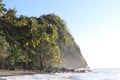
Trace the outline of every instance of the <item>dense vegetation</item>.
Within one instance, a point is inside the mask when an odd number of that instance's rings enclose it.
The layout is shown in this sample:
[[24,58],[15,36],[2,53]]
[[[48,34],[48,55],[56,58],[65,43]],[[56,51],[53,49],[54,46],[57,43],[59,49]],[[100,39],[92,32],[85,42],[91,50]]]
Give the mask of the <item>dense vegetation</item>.
[[64,45],[69,45],[69,37],[70,35],[63,20],[59,19],[61,18],[55,15],[56,14],[43,15],[39,17],[29,17],[21,15],[22,16],[17,17],[16,14],[16,10],[14,9],[7,9],[3,7],[5,6],[2,2],[2,0],[0,0],[0,68],[4,68],[9,69],[14,68],[12,69],[19,68],[36,68],[51,67],[60,66],[58,65],[62,62],[61,57],[61,46]]

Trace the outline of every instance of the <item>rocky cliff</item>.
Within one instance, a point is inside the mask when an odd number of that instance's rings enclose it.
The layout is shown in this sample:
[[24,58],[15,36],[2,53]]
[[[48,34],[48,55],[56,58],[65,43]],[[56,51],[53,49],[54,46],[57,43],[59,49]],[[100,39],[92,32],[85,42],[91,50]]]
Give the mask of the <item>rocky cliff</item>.
[[83,68],[87,67],[87,63],[82,55],[79,47],[75,45],[77,44],[73,41],[73,43],[71,44],[68,45],[70,46],[64,46],[61,48],[62,52],[62,60],[63,60],[61,64],[60,63],[60,67],[66,67],[64,68],[74,69]]
[[[0,18],[0,34],[2,39],[0,40],[4,40],[4,37],[6,41],[11,47],[10,51],[7,51],[9,49],[6,49],[6,52],[7,57],[5,55],[4,57],[6,58],[2,59],[7,61],[8,62],[3,63],[7,65],[7,68],[9,68],[8,64],[9,65],[13,66],[14,65],[19,67],[20,66],[23,68],[29,66],[38,68],[39,67],[44,68],[42,67],[54,66],[52,67],[56,66],[63,67],[69,69],[74,69],[83,68],[87,67],[87,63],[83,56],[82,55],[80,49],[75,42],[74,39],[67,28],[65,21],[63,21],[60,17],[55,15],[56,14],[51,14],[47,15],[42,15],[42,16],[38,18],[34,17],[26,18],[28,17],[22,17],[23,22],[27,22],[26,26],[19,24],[19,25],[17,24],[19,21],[17,17],[15,20],[7,20],[6,21],[5,16],[2,18]],[[56,38],[57,39],[53,40],[54,44],[52,43],[52,39],[50,39],[50,37],[45,38],[44,40],[46,40],[46,42],[42,41],[43,35],[41,38],[41,34],[43,34],[44,32],[44,38],[45,36],[45,34],[56,34]],[[55,49],[53,47],[49,47],[51,45],[56,46],[57,50],[53,50]],[[51,60],[51,62],[47,63],[48,60]],[[23,65],[27,63],[30,63],[25,66]],[[53,30],[53,28],[49,26],[55,26]],[[4,53],[0,55],[2,58]],[[54,33],[54,29],[57,32]],[[11,52],[9,55],[7,52]],[[17,54],[12,54],[15,52]],[[24,53],[25,54],[20,54],[20,53]],[[16,24],[14,24],[15,22],[16,20]],[[43,28],[40,26],[44,26]],[[26,46],[27,44],[27,48],[26,50]],[[16,51],[16,52],[14,51],[15,49]],[[0,64],[1,66],[2,64],[2,63]],[[14,44],[15,46],[12,45]],[[7,46],[2,46],[5,47]],[[31,31],[32,29],[32,33]],[[34,39],[34,43],[33,41]],[[36,44],[37,42],[37,46]],[[39,43],[39,47],[38,45]],[[29,51],[28,49],[29,47]],[[46,25],[47,24],[49,25]],[[43,33],[42,32],[43,30]],[[46,33],[45,32],[46,30]],[[49,43],[49,46],[48,45]],[[21,52],[18,52],[19,51]],[[59,58],[56,58],[57,57]],[[55,65],[52,65],[53,64]]]
[[[53,24],[57,26],[59,35],[58,38],[58,43],[60,44],[60,48],[62,53],[62,61],[59,66],[62,67],[68,68],[71,69],[83,68],[87,67],[87,63],[83,56],[82,55],[80,49],[75,42],[74,39],[68,30],[64,21],[60,19],[61,18],[53,14],[51,14],[49,15],[43,16],[43,17],[49,24]],[[67,45],[62,45],[61,43],[61,39],[62,41],[64,38],[64,43],[62,43]]]

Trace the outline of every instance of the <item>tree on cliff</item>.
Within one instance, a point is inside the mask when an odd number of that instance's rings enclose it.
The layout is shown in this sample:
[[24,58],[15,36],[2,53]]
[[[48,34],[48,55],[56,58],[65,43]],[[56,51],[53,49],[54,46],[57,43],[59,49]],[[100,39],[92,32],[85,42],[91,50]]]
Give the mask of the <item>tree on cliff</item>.
[[[0,66],[4,66],[5,63],[6,67],[5,68],[26,68],[30,68],[35,67],[35,68],[52,67],[59,66],[59,64],[62,60],[61,59],[61,49],[62,45],[69,45],[70,38],[69,37],[70,35],[63,20],[59,19],[61,18],[55,15],[56,14],[42,15],[42,16],[38,18],[34,17],[27,17],[22,15],[19,17],[16,16],[16,10],[14,9],[9,9],[0,19],[0,30],[2,34],[0,34],[0,42],[3,48],[6,47],[5,49],[0,49],[3,50],[0,55],[1,59],[0,62],[1,60]],[[1,5],[0,9],[3,13],[2,8],[5,5]],[[4,37],[2,36],[4,33]],[[9,51],[8,53],[8,49],[9,47]]]
[[4,68],[5,66],[6,61],[5,60],[9,55],[9,51],[10,47],[8,42],[6,41],[5,36],[1,36],[0,34],[0,68]]

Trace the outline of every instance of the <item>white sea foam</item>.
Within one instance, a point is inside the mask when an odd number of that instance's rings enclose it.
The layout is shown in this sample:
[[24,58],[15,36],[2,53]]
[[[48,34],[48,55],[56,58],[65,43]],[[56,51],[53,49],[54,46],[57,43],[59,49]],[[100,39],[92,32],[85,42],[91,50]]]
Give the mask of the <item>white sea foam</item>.
[[94,69],[96,70],[92,70],[92,72],[82,73],[60,73],[46,74],[39,74],[31,75],[17,76],[12,76],[4,77],[0,77],[0,80],[120,80],[120,69]]

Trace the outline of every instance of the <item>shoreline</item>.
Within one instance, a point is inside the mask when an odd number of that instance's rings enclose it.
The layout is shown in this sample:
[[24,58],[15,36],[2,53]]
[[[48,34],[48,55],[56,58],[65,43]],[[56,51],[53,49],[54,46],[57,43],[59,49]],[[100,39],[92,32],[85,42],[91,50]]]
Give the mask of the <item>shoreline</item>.
[[16,70],[0,70],[0,77],[7,76],[13,76],[26,75],[32,75],[37,73],[33,71],[28,71]]
[[27,75],[41,74],[45,74],[56,73],[84,73],[92,71],[91,70],[87,68],[73,69],[57,68],[44,68],[46,69],[39,70],[35,69],[37,70],[29,70],[25,69],[11,70],[1,69],[0,72],[0,77],[7,76],[14,76]]

